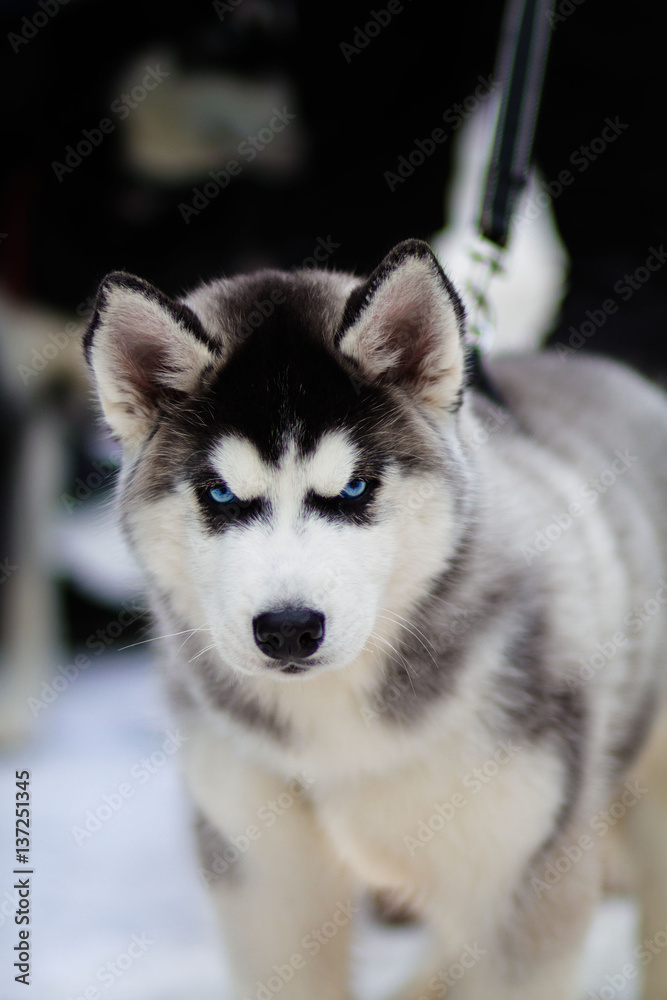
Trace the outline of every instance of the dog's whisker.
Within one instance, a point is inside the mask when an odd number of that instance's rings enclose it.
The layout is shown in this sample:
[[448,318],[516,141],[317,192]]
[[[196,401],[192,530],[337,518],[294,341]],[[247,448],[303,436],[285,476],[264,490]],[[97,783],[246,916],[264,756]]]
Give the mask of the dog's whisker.
[[159,636],[153,636],[122,647],[118,650],[119,652],[127,650],[143,644],[164,640],[186,634],[188,638],[193,634],[201,630],[211,631],[208,626],[198,626],[200,627],[187,629]]
[[394,610],[388,608],[382,607],[380,611],[396,620],[407,624],[426,642],[432,645],[425,632],[417,625],[407,617]]
[[188,661],[188,663],[192,663],[198,658],[216,647],[216,643],[214,642],[203,648],[192,657]]
[[213,630],[208,625],[203,625],[193,630],[193,632],[189,635],[187,635],[181,644],[176,654],[178,656],[181,652],[186,644],[192,638],[194,634],[200,633],[203,631],[213,634]]
[[386,608],[380,609],[387,614],[392,616],[395,620],[403,622],[406,628],[410,627],[416,635],[420,637],[424,643],[428,645],[435,651],[435,647],[426,634],[413,622],[405,616]]
[[[378,641],[383,642],[396,657],[405,670],[414,693],[416,695],[411,673],[412,669],[411,665],[405,657],[387,638],[376,633],[371,633],[371,637],[377,642]],[[380,652],[378,649],[378,655]]]
[[435,646],[421,630],[407,619],[387,609],[381,609],[387,613],[377,615],[386,620],[392,620],[410,634],[421,643],[428,652],[436,652]]
[[[386,615],[378,614],[376,617],[389,621],[403,629],[423,646],[425,652],[430,658],[436,668],[438,669],[439,665],[434,655],[435,649],[431,644],[427,644],[425,640],[416,632],[406,624]],[[429,649],[427,645],[431,645],[431,649]]]

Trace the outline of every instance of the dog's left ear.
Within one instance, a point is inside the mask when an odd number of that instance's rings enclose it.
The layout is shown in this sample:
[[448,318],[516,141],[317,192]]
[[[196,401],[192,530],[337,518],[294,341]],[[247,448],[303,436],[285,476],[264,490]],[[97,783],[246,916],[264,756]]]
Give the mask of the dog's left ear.
[[366,281],[351,293],[337,337],[340,351],[355,363],[367,377],[378,383],[405,387],[438,415],[458,407],[464,375],[464,345],[465,313],[461,300],[427,244],[417,239],[403,242],[395,247]]

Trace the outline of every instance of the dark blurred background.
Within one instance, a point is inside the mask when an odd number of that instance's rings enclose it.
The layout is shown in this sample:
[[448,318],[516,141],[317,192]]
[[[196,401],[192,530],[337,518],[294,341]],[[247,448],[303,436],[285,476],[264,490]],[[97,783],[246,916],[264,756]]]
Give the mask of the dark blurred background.
[[[0,446],[5,488],[0,559],[7,553],[0,591],[6,660],[45,658],[55,628],[66,655],[108,621],[128,583],[119,549],[101,553],[109,586],[89,585],[63,561],[54,570],[56,594],[40,580],[48,560],[50,509],[79,518],[89,506],[103,504],[112,486],[116,454],[95,422],[79,354],[79,328],[90,309],[99,280],[111,269],[134,271],[175,296],[207,278],[262,266],[313,266],[369,271],[401,238],[430,238],[447,224],[445,206],[456,134],[478,95],[492,88],[502,3],[435,5],[418,0],[324,5],[293,0],[218,0],[165,6],[125,0],[9,0],[2,6],[0,89],[4,141],[0,169],[0,349],[4,363],[0,397]],[[570,260],[569,285],[550,342],[564,344],[587,322],[584,349],[615,354],[660,377],[664,363],[663,330],[667,272],[660,259],[666,211],[656,134],[661,122],[663,39],[655,3],[616,7],[594,0],[558,0],[552,20],[552,44],[535,157],[554,197],[552,209]],[[436,128],[446,135],[411,173],[405,165],[420,139],[422,149]],[[142,636],[145,620],[139,617],[122,632],[123,644]],[[559,184],[564,170],[573,181]]]
[[[418,0],[322,5],[292,0],[222,0],[163,6],[119,0],[41,0],[36,4],[9,0],[3,5],[2,116],[3,120],[1,277],[7,292],[73,311],[92,294],[105,272],[120,267],[141,273],[173,294],[208,276],[267,263],[289,268],[311,255],[317,238],[331,235],[338,244],[330,265],[368,271],[396,241],[409,236],[428,237],[444,225],[443,194],[450,173],[454,115],[443,128],[450,136],[407,181],[391,189],[384,176],[425,137],[493,71],[502,6],[498,1],[435,6]],[[611,148],[587,154],[589,166],[554,204],[557,221],[577,273],[584,268],[592,285],[593,262],[616,255],[621,273],[663,235],[662,175],[656,140],[662,94],[662,38],[655,5],[647,2],[616,9],[597,0],[558,0],[552,24],[552,46],[536,154],[546,180],[555,180],[575,151],[598,137],[608,117],[622,123],[623,131]],[[234,159],[241,172],[187,220],[179,206],[193,206],[193,192]],[[289,123],[262,146],[274,109],[288,109]],[[265,129],[254,156],[238,145]],[[104,120],[109,126],[87,153],[85,132],[99,132]]]

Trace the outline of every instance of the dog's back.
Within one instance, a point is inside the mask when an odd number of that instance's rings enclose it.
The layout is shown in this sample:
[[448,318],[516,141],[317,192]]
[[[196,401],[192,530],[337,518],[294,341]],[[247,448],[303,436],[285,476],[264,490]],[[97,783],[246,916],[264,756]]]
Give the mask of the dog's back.
[[[536,506],[524,511],[526,526],[520,551],[528,567],[537,565],[560,639],[556,657],[579,715],[586,720],[583,743],[571,753],[585,763],[586,776],[575,790],[584,827],[592,830],[605,862],[621,860],[621,872],[604,870],[605,880],[632,886],[641,899],[641,944],[634,951],[633,977],[642,969],[645,997],[663,998],[667,984],[667,956],[654,942],[667,929],[667,661],[667,401],[663,392],[630,370],[611,361],[583,356],[563,359],[553,352],[492,361],[488,369],[512,416],[498,419],[498,411],[482,398],[477,399],[478,415],[490,425],[494,446],[478,451],[494,482],[505,481],[519,509],[531,495]],[[536,892],[548,891],[559,876],[549,864],[537,871]],[[552,863],[576,871],[576,859],[583,855],[576,842],[570,857],[561,852]]]
[[[499,525],[508,515],[513,523],[514,548],[509,557],[536,569],[536,583],[560,644],[554,651],[554,666],[591,721],[587,730],[613,777],[616,766],[620,775],[634,759],[667,690],[667,614],[667,407],[665,394],[628,369],[606,359],[578,357],[563,362],[556,353],[549,353],[496,360],[488,368],[508,407],[509,416],[478,452],[479,462],[497,492],[491,499],[501,507],[511,498],[511,512],[498,510]],[[489,401],[477,399],[479,414],[489,413]]]

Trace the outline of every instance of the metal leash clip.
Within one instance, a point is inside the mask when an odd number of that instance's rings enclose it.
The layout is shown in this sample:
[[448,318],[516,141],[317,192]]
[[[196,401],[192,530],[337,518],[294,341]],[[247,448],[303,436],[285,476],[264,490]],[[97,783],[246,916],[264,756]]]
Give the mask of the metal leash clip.
[[493,345],[496,329],[495,315],[489,297],[489,290],[492,279],[495,275],[504,271],[504,249],[480,236],[470,251],[471,267],[470,277],[466,283],[466,291],[471,304],[467,337],[469,345],[481,354],[487,354]]

